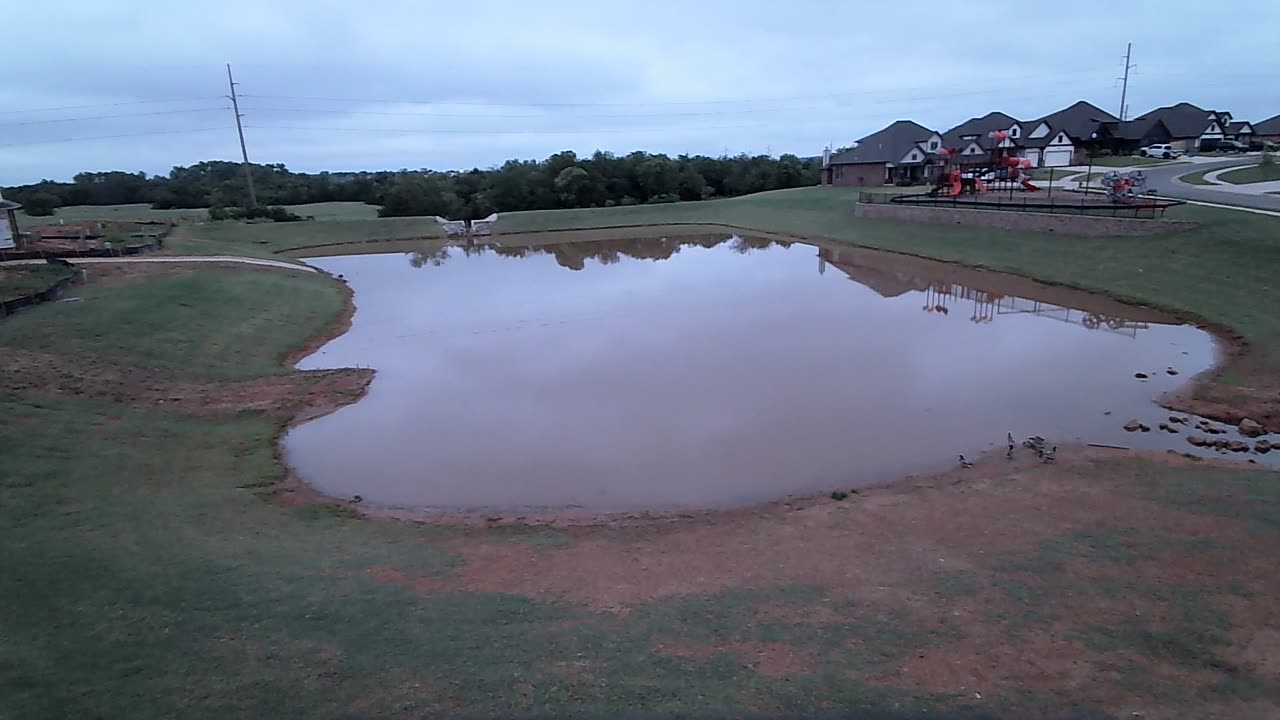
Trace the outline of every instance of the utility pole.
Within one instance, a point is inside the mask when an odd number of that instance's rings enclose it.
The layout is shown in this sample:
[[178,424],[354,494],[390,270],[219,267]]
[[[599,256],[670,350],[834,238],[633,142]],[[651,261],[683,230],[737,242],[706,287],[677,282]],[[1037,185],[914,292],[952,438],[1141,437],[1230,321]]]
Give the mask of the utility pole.
[[249,198],[249,208],[256,207],[257,203],[255,190],[252,178],[250,162],[249,162],[241,120],[243,116],[238,109],[238,102],[236,90],[237,83],[233,81],[231,66],[227,63],[227,70],[229,85],[231,94],[227,97],[232,101],[242,154],[244,171],[247,183]]
[[1127,88],[1130,70],[1135,66],[1131,64],[1132,44],[1130,41],[1127,45],[1125,59],[1124,74],[1122,80],[1122,95],[1120,105],[1119,119],[1122,121],[1126,120],[1127,108],[1126,102],[1127,98]]

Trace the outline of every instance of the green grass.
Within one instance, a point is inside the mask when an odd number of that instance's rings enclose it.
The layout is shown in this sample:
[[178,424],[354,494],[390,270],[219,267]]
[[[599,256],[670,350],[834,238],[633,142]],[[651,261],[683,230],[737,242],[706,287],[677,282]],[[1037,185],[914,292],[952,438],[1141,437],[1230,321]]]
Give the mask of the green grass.
[[1259,164],[1225,172],[1219,175],[1218,179],[1224,182],[1239,185],[1280,180],[1280,161],[1266,164]]
[[137,221],[178,222],[204,221],[207,217],[207,209],[181,209],[155,210],[148,204],[127,204],[123,205],[91,206],[67,206],[58,208],[53,216],[28,216],[20,211],[17,215],[19,226],[23,227],[91,221],[120,221],[124,222]]
[[24,296],[45,290],[71,273],[65,266],[42,264],[40,265],[10,265],[0,266],[0,299],[7,299]]
[[[144,203],[136,204],[93,206],[67,206],[58,208],[53,216],[29,216],[19,211],[17,216],[20,226],[43,225],[101,220],[113,221],[204,222],[208,217],[208,210],[203,208],[157,210]],[[292,211],[303,216],[311,216],[318,220],[362,220],[377,218],[378,207],[358,202],[327,202],[287,206]]]
[[1185,175],[1179,176],[1179,180],[1188,184],[1204,186],[1213,186],[1215,183],[1208,181],[1205,177],[1208,173],[1216,171],[1213,169],[1202,170]]
[[274,223],[217,222],[178,226],[166,241],[165,251],[179,254],[229,254],[262,257],[277,257],[277,253],[294,248],[341,243],[354,243],[380,239],[436,238],[441,236],[439,225],[433,218],[406,217]]
[[197,271],[168,274],[121,286],[91,283],[78,290],[83,302],[46,304],[6,319],[0,334],[0,346],[97,358],[127,365],[164,368],[215,378],[247,377],[281,371],[278,364],[286,348],[299,346],[341,309],[341,298],[329,281],[288,272],[201,269]]

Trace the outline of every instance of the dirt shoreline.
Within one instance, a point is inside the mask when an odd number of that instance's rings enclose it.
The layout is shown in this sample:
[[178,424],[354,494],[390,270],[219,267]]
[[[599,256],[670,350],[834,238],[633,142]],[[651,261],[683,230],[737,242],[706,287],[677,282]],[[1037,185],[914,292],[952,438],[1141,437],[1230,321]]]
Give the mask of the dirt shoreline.
[[[315,489],[299,477],[287,462],[282,441],[289,429],[340,409],[346,402],[309,408],[282,425],[274,439],[274,454],[286,475],[272,490],[274,500],[290,506],[301,504],[329,504],[364,518],[464,527],[490,527],[508,525],[560,527],[609,525],[620,526],[691,521],[724,521],[739,517],[786,513],[833,501],[825,492],[797,495],[739,507],[695,509],[645,510],[596,510],[556,507],[441,509],[364,504],[362,500],[332,496]],[[710,227],[786,239],[820,247],[821,242],[877,254],[906,257],[978,272],[1021,278],[1037,285],[1067,288],[1113,302],[1160,312],[1210,333],[1215,342],[1215,364],[1187,381],[1186,385],[1159,398],[1158,404],[1168,410],[1196,415],[1234,425],[1247,416],[1271,427],[1280,426],[1280,401],[1262,397],[1246,407],[1203,396],[1234,364],[1246,361],[1253,348],[1239,333],[1186,312],[1137,303],[1087,289],[905,253],[881,250],[830,239],[762,231],[737,226],[708,223],[670,223],[660,227]],[[342,280],[343,308],[329,327],[283,358],[282,366],[288,369],[350,329],[356,309],[353,289]],[[898,476],[856,487],[856,493],[875,493],[906,486],[929,487],[941,478],[953,477],[950,471],[934,474]],[[1130,450],[1106,451],[1130,457],[1165,457],[1165,453]],[[981,478],[989,459],[983,457],[966,477]],[[1062,445],[1066,453],[1094,452],[1096,448]],[[579,230],[512,234],[505,237],[575,233]],[[582,232],[627,230],[647,226],[588,228]],[[368,379],[352,403],[366,395],[375,371],[371,371]],[[1250,467],[1237,462],[1227,466],[1243,469]]]

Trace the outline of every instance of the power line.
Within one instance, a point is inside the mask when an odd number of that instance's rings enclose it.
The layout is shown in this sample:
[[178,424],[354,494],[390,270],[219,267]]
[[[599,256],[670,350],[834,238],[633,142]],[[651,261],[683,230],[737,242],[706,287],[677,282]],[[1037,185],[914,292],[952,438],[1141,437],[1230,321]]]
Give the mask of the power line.
[[177,102],[192,102],[200,100],[205,101],[215,99],[216,96],[205,96],[203,97],[141,100],[66,106],[51,108],[43,108],[8,110],[0,111],[0,114],[33,113],[62,111],[66,110],[125,106],[129,105]]
[[0,148],[7,147],[17,147],[70,142],[139,137],[155,135],[178,134],[196,133],[214,131],[226,131],[226,126],[173,130],[164,130],[111,135],[67,138],[0,144]]
[[180,110],[171,110],[147,112],[67,118],[48,119],[14,122],[0,123],[0,127],[10,127],[81,121],[136,117],[175,114],[197,113],[226,110],[225,106],[217,108],[204,108]]
[[466,129],[421,129],[351,128],[257,125],[245,125],[249,129],[342,132],[363,132],[409,134],[463,134],[486,135],[525,135],[648,132],[680,130],[710,130],[737,129],[760,126],[767,123],[758,122],[748,124],[726,125],[670,126],[650,127],[592,128],[565,130],[488,130]]

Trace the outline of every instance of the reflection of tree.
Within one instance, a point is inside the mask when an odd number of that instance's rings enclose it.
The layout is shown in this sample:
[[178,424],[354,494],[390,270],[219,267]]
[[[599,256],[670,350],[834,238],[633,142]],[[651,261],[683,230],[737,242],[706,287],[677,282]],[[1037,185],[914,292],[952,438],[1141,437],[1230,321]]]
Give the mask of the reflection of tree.
[[442,266],[449,258],[449,247],[440,247],[433,250],[423,250],[411,252],[409,260],[412,267],[419,268],[429,265],[436,267]]
[[[559,266],[576,271],[585,269],[588,260],[594,260],[603,265],[617,264],[624,256],[633,259],[658,261],[668,259],[686,246],[700,247],[710,249],[730,241],[732,251],[742,254],[777,244],[787,248],[793,243],[786,241],[774,241],[763,237],[731,235],[716,235],[634,238],[558,243],[534,246],[508,246],[462,245],[465,256],[479,255],[489,250],[502,257],[524,258],[531,254],[552,254]],[[439,266],[449,259],[448,246],[431,251],[415,251],[409,255],[412,267]]]

